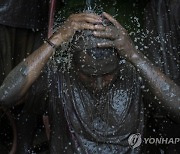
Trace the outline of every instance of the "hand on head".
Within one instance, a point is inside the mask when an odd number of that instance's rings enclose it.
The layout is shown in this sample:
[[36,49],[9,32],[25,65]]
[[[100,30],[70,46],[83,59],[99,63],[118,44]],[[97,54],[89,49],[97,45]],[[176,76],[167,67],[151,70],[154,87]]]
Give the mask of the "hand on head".
[[134,53],[135,54],[136,52],[135,47],[130,37],[129,36],[127,31],[123,28],[119,22],[110,15],[104,12],[103,15],[104,17],[110,21],[113,25],[114,26],[107,26],[106,25],[105,30],[99,31],[95,31],[93,32],[94,36],[102,38],[106,38],[111,40],[102,43],[98,43],[97,46],[101,48],[108,47],[113,47],[117,49],[119,55],[127,59],[128,60],[130,60]]
[[[76,31],[83,30],[91,30],[93,31],[93,35],[96,37],[107,39],[107,41],[102,42],[98,43],[97,41],[97,47],[101,48],[105,48],[112,47],[117,49],[119,55],[125,58],[130,61],[131,57],[136,53],[135,47],[126,30],[122,27],[120,23],[110,15],[104,12],[101,17],[99,15],[92,13],[86,13],[72,14],[56,32],[53,36],[52,35],[51,41],[58,46],[63,42],[68,42],[74,35]],[[107,26],[103,25],[103,20],[102,16],[108,20],[113,25]]]
[[102,18],[99,16],[93,13],[80,13],[78,14],[72,14],[56,32],[53,36],[52,35],[51,41],[58,46],[63,42],[67,42],[72,38],[76,31],[83,30],[93,30],[100,31],[105,30],[105,27],[99,23],[102,23]]

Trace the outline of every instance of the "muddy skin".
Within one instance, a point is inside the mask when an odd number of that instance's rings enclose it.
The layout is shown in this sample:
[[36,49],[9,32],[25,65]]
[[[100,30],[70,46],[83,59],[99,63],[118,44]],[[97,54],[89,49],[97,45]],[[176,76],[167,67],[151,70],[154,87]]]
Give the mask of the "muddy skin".
[[[16,100],[21,100],[23,96],[27,91],[32,84],[38,77],[41,73],[42,70],[44,66],[47,62],[52,54],[53,54],[54,50],[49,44],[45,43],[40,47],[40,48],[33,52],[26,60],[27,71],[27,75],[23,77],[23,73],[21,74],[19,69],[21,68],[21,64],[18,65],[16,70],[15,68],[10,74],[9,77],[7,77],[4,83],[1,88],[1,100],[3,104],[1,105],[6,105],[10,104],[11,103],[15,106]],[[64,23],[64,24],[50,39],[50,41],[58,46],[67,41],[74,35],[75,31],[84,29],[99,30],[104,29],[104,27],[102,26],[94,26],[94,22],[97,23],[101,22],[101,20],[99,16],[92,14],[77,14],[72,16]],[[8,94],[5,98],[4,92],[5,89],[9,89]],[[18,81],[12,80],[12,76],[16,76],[16,78],[13,78],[17,80]],[[13,90],[7,87],[14,86],[15,86]],[[14,96],[19,96],[15,98],[14,97]],[[9,103],[9,101],[13,101],[12,102]],[[9,82],[11,83],[9,86]]]
[[[130,132],[141,132],[143,135],[144,120],[143,109],[140,97],[141,93],[140,86],[140,82],[138,79],[138,75],[134,67],[129,63],[119,65],[119,58],[117,54],[115,54],[113,48],[110,49],[111,56],[107,56],[105,52],[100,56],[101,49],[96,48],[92,48],[92,50],[88,49],[85,53],[84,50],[78,51],[74,57],[73,64],[70,72],[63,73],[59,71],[55,73],[51,72],[50,78],[52,82],[50,89],[51,89],[50,98],[50,105],[54,110],[50,112],[54,115],[50,119],[52,127],[50,152],[55,154],[60,152],[69,153],[123,153],[128,152],[133,153],[137,153],[141,150],[141,146],[135,150],[130,148],[127,141]],[[99,41],[99,38],[94,40]],[[85,47],[79,46],[83,49]]]
[[169,78],[167,77],[144,56],[143,54],[139,53],[138,53],[132,61],[133,64],[137,69],[146,82],[147,87],[150,88],[151,92],[156,96],[157,96],[158,100],[161,102],[159,106],[163,107],[163,108],[167,113],[168,116],[179,123],[180,123],[180,87],[176,84]]
[[[107,89],[110,84],[112,83],[116,80],[119,73],[119,70],[117,69],[112,72],[106,73],[107,74],[98,75],[100,74],[96,75],[93,75],[85,73],[86,72],[88,71],[84,69],[83,68],[83,72],[82,69],[80,72],[76,67],[73,69],[77,70],[76,73],[75,73],[79,81],[82,82],[85,87],[89,90],[95,95],[100,92],[104,89]],[[111,70],[111,66],[110,65],[109,70]],[[106,68],[107,70],[108,68],[105,64]]]
[[102,89],[103,88],[103,84],[102,77],[98,77],[96,82],[97,86],[97,89]]
[[[131,48],[131,42],[127,48],[131,50],[124,52],[129,54],[126,58],[126,62],[123,66],[119,66],[119,73],[117,78],[113,82],[109,81],[108,87],[104,92],[103,82],[102,81],[106,73],[102,71],[106,63],[101,63],[97,68],[99,61],[95,59],[93,66],[89,64],[93,61],[89,59],[88,55],[82,54],[85,60],[85,63],[79,53],[79,64],[76,60],[77,69],[79,67],[81,74],[78,74],[72,70],[70,73],[61,74],[59,71],[54,78],[55,82],[52,87],[53,94],[57,94],[60,100],[53,100],[51,104],[61,105],[57,102],[62,102],[68,127],[71,134],[68,141],[71,146],[66,145],[59,150],[66,152],[72,149],[78,153],[106,153],[110,152],[117,153],[123,153],[128,151],[131,153],[136,153],[140,152],[140,148],[135,151],[131,151],[127,144],[121,140],[123,138],[121,133],[115,131],[111,134],[112,125],[117,131],[119,126],[124,125],[121,127],[129,131],[124,131],[125,136],[130,132],[135,132],[140,131],[143,135],[143,129],[137,130],[144,127],[143,115],[143,107],[137,106],[141,104],[141,83],[139,80],[139,74],[146,80],[148,80],[147,84],[151,89],[153,93],[159,97],[163,103],[172,118],[175,117],[178,122],[179,110],[179,87],[166,77],[165,79],[162,73],[156,68],[153,65],[146,57],[136,51],[135,48]],[[122,117],[128,117],[123,123],[119,123],[115,119],[122,119]],[[58,150],[53,146],[51,153],[57,153]],[[171,97],[165,96],[172,92],[176,95]],[[90,82],[92,83],[88,91],[86,84]],[[121,106],[120,111],[117,106],[113,106],[114,102]],[[132,107],[133,108],[126,106],[128,103],[136,105]],[[98,97],[96,97],[96,89],[102,89],[98,93]],[[167,85],[173,90],[169,91],[166,87]],[[125,113],[121,114],[123,112],[129,110],[129,114]],[[62,140],[67,138],[63,135]],[[59,139],[53,138],[54,142]],[[81,68],[81,64],[86,65]],[[120,143],[124,146],[118,146]],[[121,51],[119,48],[119,56]],[[104,69],[108,70],[108,66]],[[90,75],[98,75],[94,77]],[[135,94],[137,98],[133,98]],[[129,120],[130,124],[126,124]],[[138,128],[134,126],[138,124]],[[113,139],[117,137],[119,140]],[[88,67],[88,64],[93,67]],[[102,76],[99,78],[100,73]],[[53,88],[57,84],[56,88]],[[122,115],[117,115],[116,113],[120,114]],[[115,123],[118,123],[117,127]],[[138,114],[138,116],[133,114]],[[124,104],[120,103],[124,102]],[[115,144],[117,144],[116,148]]]
[[[54,75],[52,72],[52,80],[53,82],[51,86],[50,103],[56,111],[52,113],[54,116],[51,121],[52,123],[52,136],[51,141],[56,144],[51,146],[51,153],[57,153],[60,151],[67,153],[121,153],[129,151],[134,152],[140,151],[140,148],[136,149],[135,151],[128,146],[127,140],[129,132],[141,132],[143,135],[143,129],[144,125],[143,118],[143,109],[142,104],[140,98],[140,83],[138,80],[138,76],[133,65],[127,64],[131,67],[123,66],[120,67],[124,70],[120,71],[113,82],[108,82],[108,86],[107,86],[96,93],[92,93],[93,89],[89,90],[85,87],[83,79],[79,79],[79,75],[73,70],[69,73],[62,74],[61,71]],[[55,127],[57,118],[58,119],[64,124],[57,127],[59,128]],[[126,82],[120,78],[125,75],[126,77]],[[98,88],[97,85],[90,88]],[[99,79],[96,77],[94,83]],[[66,133],[57,134],[62,131]],[[64,113],[64,116],[60,115]],[[59,139],[58,136],[62,136]],[[96,96],[98,93],[98,97]]]
[[20,92],[22,88],[26,83],[27,82],[27,78],[28,68],[25,62],[21,62],[21,63],[18,67],[14,68],[5,80],[0,88],[0,101],[1,105],[9,106],[14,102],[18,100],[22,97],[21,94],[17,94],[17,90],[18,91]]
[[[144,126],[144,110],[141,97],[142,95],[141,84],[142,84],[139,78],[139,74],[146,80],[151,81],[147,83],[152,89],[154,93],[158,95],[164,102],[164,106],[166,106],[169,112],[173,108],[177,116],[179,109],[175,107],[179,107],[177,100],[179,100],[179,87],[167,78],[146,59],[133,48],[133,44],[129,37],[124,33],[123,28],[119,28],[120,32],[124,34],[118,36],[125,36],[121,38],[122,39],[112,36],[112,33],[107,32],[95,32],[99,37],[110,36],[112,41],[108,41],[97,46],[99,47],[106,48],[104,46],[112,47],[112,45],[116,48],[119,56],[123,56],[127,61],[118,65],[119,71],[118,75],[114,81],[108,82],[109,83],[106,89],[101,90],[98,97],[94,97],[94,93],[86,88],[83,82],[78,78],[78,74],[73,69],[68,72],[63,73],[59,70],[53,73],[53,69],[50,69],[50,78],[51,82],[49,94],[50,98],[49,107],[51,127],[52,128],[51,137],[50,150],[53,154],[61,152],[70,153],[141,153],[141,147],[132,150],[127,141],[130,133],[139,133],[143,134]],[[41,50],[41,53],[44,49],[48,54],[44,60],[36,58],[35,61],[31,60],[30,64],[36,64],[34,69],[39,73],[42,69],[42,63],[45,64],[49,58],[51,54],[46,50],[47,46],[44,46]],[[102,71],[103,67],[99,62],[98,55],[96,58],[101,67],[97,71],[98,65],[95,65],[83,73],[87,74],[89,71],[91,75],[103,76],[111,70],[106,69],[107,72]],[[178,97],[166,97],[167,91],[164,87],[168,85],[171,91]],[[98,88],[101,87],[102,83],[97,77],[94,81]],[[60,40],[62,35],[56,35],[54,43],[56,44]],[[65,35],[69,31],[64,28],[63,31]],[[113,20],[115,24],[119,26],[119,24]],[[34,82],[35,78],[30,82],[30,84]],[[72,36],[73,32],[67,36]],[[94,55],[91,51],[90,56]],[[106,57],[108,61],[107,55],[102,55]],[[64,41],[68,41],[67,37]],[[158,93],[155,92],[157,88]]]
[[[35,80],[38,78],[47,62],[54,52],[55,50],[52,46],[45,42],[42,46],[35,51],[29,56],[27,57],[25,61],[21,63],[13,70],[11,72],[7,78],[5,80],[0,90],[0,100],[1,104],[5,105],[9,105],[13,102],[15,106],[16,101],[21,99],[26,93]],[[75,14],[70,16],[64,24],[64,25],[57,30],[55,34],[51,37],[49,39],[52,43],[58,46],[59,46],[65,42],[69,41],[73,36],[76,31],[85,29],[98,30],[103,30],[104,28],[102,25],[94,26],[94,23],[100,23],[101,21],[100,17],[94,14],[87,14],[81,13],[79,14]]]
[[[165,109],[166,110],[168,115],[172,117],[176,122],[180,123],[180,87],[173,82],[169,77],[164,74],[157,68],[153,66],[153,63],[148,60],[148,58],[138,51],[136,49],[126,30],[110,15],[106,13],[103,13],[104,16],[112,22],[115,26],[115,29],[114,27],[110,27],[106,28],[106,32],[96,32],[92,33],[97,37],[113,38],[111,39],[113,40],[101,43],[98,43],[98,47],[111,47],[109,46],[116,48],[119,55],[123,57],[129,62],[140,72],[140,76],[146,81],[148,86],[153,94],[158,97],[159,100],[162,101],[161,107]],[[116,34],[119,33],[118,35]]]

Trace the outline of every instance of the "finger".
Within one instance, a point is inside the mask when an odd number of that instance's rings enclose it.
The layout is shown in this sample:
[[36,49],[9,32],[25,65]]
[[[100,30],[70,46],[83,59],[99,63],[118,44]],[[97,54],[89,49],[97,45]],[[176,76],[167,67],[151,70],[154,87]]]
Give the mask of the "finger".
[[74,27],[76,30],[82,30],[86,29],[91,30],[104,30],[104,27],[101,25],[95,25],[90,23],[82,22],[75,22]]
[[94,13],[82,13],[81,16],[85,16],[96,19],[101,19],[102,21],[102,17]]
[[124,29],[122,25],[121,27],[121,24],[115,19],[110,15],[108,13],[104,12],[103,11],[103,16],[107,18],[110,22],[114,24],[114,26],[120,29]]
[[113,34],[114,33],[103,31],[94,31],[93,34],[94,36],[102,38],[115,39],[118,37]]
[[108,42],[98,43],[97,42],[97,47],[102,48],[110,47],[114,47],[114,42],[112,41],[106,41]]
[[102,25],[95,25],[95,30],[99,30],[97,31],[101,30],[99,31],[104,31],[106,28]]
[[82,13],[80,14],[74,14],[69,17],[70,20],[80,22],[78,21],[83,21],[87,19],[90,20],[91,23],[91,20],[95,20],[95,22],[102,22],[102,18],[99,16],[95,14],[92,14]]
[[98,19],[96,19],[86,16],[80,16],[82,17],[75,18],[74,21],[77,22],[85,21],[91,23],[102,23],[102,20]]

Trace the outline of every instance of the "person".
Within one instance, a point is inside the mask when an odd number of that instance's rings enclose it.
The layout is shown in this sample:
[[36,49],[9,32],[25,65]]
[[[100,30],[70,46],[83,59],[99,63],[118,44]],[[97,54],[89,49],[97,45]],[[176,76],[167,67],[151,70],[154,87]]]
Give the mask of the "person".
[[[39,47],[44,41],[40,38],[47,36],[48,18],[49,0],[39,0],[41,1],[33,0],[29,1],[19,0],[4,0],[0,2],[0,47],[1,45],[0,54],[0,84],[1,84],[10,71],[26,57]],[[32,113],[28,112],[24,105],[19,105],[14,108],[10,109],[13,118],[16,122],[17,134],[14,136],[17,136],[17,146],[16,153],[25,153],[26,149],[29,149],[30,145],[33,140],[34,129],[36,129],[36,124],[38,116]],[[25,99],[26,102],[30,101],[30,99]],[[5,143],[2,140],[1,141],[2,145]],[[10,138],[12,136],[6,135]],[[27,123],[24,121],[30,121]],[[8,130],[6,134],[9,134]],[[3,124],[3,125],[5,128],[5,124]],[[26,146],[21,146],[24,144]],[[28,130],[28,134],[26,133]]]
[[[145,126],[144,119],[144,110],[142,100],[142,91],[141,87],[144,82],[151,91],[161,102],[156,105],[164,109],[169,117],[179,122],[180,92],[180,88],[171,80],[157,68],[141,53],[136,49],[127,32],[112,16],[104,12],[102,16],[111,23],[109,24],[104,24],[102,17],[92,13],[83,13],[71,15],[58,30],[54,33],[52,37],[48,40],[39,48],[18,65],[8,76],[4,81],[0,89],[0,99],[1,105],[6,106],[11,105],[23,98],[30,87],[32,88],[32,93],[38,95],[48,88],[51,132],[50,141],[50,153],[108,153],[141,153],[141,147],[133,149],[128,143],[128,137],[133,133],[141,133],[143,136],[143,131]],[[63,46],[65,42],[69,42],[72,38],[74,36],[72,47],[72,52],[73,56],[71,69],[67,71],[62,71],[58,67],[56,72],[51,66],[47,75],[40,74],[57,47]],[[42,89],[38,86],[44,86],[43,81],[47,78],[50,83],[47,87]],[[37,88],[31,85],[34,83],[38,84]],[[40,76],[40,80],[36,79]],[[81,30],[82,34],[79,34]]]

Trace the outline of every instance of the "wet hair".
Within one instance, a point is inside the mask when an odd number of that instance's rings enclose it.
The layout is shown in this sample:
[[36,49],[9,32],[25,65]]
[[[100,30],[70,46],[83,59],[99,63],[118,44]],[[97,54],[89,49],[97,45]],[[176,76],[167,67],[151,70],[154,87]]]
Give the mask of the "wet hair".
[[112,72],[116,69],[118,65],[119,59],[117,55],[116,50],[113,48],[98,48],[97,46],[97,42],[101,43],[104,42],[109,41],[109,39],[99,38],[95,37],[90,30],[82,30],[84,31],[79,31],[75,34],[71,43],[71,47],[72,47],[74,53],[73,60],[76,66],[83,72],[87,74],[97,75],[101,75]]

